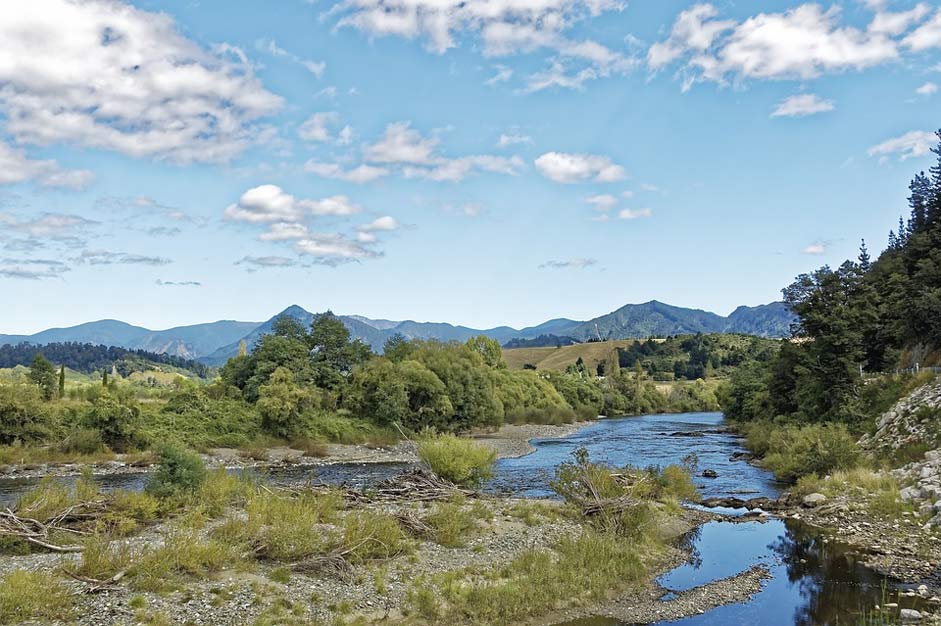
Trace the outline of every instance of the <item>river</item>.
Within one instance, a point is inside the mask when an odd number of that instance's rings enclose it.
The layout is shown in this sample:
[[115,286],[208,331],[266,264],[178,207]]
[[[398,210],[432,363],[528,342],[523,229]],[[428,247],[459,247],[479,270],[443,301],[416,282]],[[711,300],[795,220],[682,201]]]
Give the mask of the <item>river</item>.
[[[709,522],[685,538],[693,552],[693,559],[657,580],[668,595],[735,575],[763,563],[772,575],[763,590],[746,603],[728,605],[672,624],[687,626],[831,626],[860,624],[861,613],[884,601],[886,584],[891,594],[895,587],[861,564],[848,547],[827,539],[819,532],[798,521],[773,519],[765,522]],[[740,440],[723,429],[723,419],[720,413],[693,413],[677,415],[658,415],[602,420],[564,438],[533,440],[536,451],[527,456],[499,461],[487,491],[526,497],[552,497],[549,482],[556,467],[580,447],[588,450],[592,460],[618,466],[664,466],[695,458],[699,471],[710,469],[718,475],[714,478],[694,478],[704,496],[738,495],[744,497],[777,496],[783,487],[767,472],[732,456],[743,451]],[[408,467],[400,464],[357,464],[283,469],[265,476],[273,482],[284,484],[311,480],[365,486]],[[146,476],[139,474],[123,474],[98,477],[103,489],[142,489]],[[21,479],[0,479],[0,501],[9,502],[36,481]],[[563,626],[627,626],[607,618],[574,621]]]

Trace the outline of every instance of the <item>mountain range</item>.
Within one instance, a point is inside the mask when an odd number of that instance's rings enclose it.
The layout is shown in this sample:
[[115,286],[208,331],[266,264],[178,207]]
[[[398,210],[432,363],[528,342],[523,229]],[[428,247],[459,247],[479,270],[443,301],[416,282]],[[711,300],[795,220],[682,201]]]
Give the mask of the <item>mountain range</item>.
[[[354,337],[364,341],[378,351],[392,335],[400,334],[410,339],[434,339],[444,341],[464,341],[473,336],[486,335],[504,344],[513,339],[532,339],[545,335],[566,336],[579,341],[639,338],[694,333],[738,333],[769,337],[786,337],[794,317],[782,301],[754,307],[739,307],[727,317],[701,310],[677,307],[655,301],[642,304],[630,304],[608,314],[586,321],[556,318],[535,326],[519,329],[503,326],[487,329],[478,329],[442,323],[372,319],[356,315],[339,316]],[[236,354],[243,339],[250,348],[263,335],[271,331],[274,320],[283,315],[292,316],[307,326],[316,315],[294,304],[265,322],[245,322],[226,320],[156,331],[110,319],[82,324],[73,327],[48,329],[32,335],[0,335],[0,345],[26,342],[39,345],[60,342],[81,342],[144,350],[192,359],[217,367]]]

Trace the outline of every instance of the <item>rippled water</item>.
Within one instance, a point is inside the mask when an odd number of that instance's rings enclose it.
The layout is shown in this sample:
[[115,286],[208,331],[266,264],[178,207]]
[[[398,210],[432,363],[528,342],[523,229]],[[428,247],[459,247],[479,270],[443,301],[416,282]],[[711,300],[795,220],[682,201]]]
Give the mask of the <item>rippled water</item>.
[[533,440],[537,451],[524,457],[501,460],[497,466],[497,474],[491,485],[491,489],[528,497],[544,497],[552,495],[548,485],[555,468],[561,463],[571,459],[572,452],[583,447],[588,450],[593,461],[606,463],[619,467],[630,465],[642,467],[678,464],[691,454],[697,457],[699,471],[710,469],[718,474],[717,478],[696,477],[695,482],[699,485],[704,496],[739,495],[745,498],[761,496],[777,496],[781,486],[766,472],[744,462],[730,460],[733,453],[743,451],[739,440],[722,430],[722,413],[692,413],[673,415],[659,415],[601,420],[566,438]]

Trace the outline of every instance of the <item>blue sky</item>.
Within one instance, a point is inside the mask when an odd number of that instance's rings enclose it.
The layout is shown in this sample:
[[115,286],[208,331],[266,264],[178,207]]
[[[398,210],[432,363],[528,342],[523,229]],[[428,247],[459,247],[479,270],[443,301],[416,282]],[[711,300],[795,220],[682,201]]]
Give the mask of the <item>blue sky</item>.
[[479,327],[534,324],[553,317],[591,318],[627,303],[653,299],[720,312],[774,300],[795,274],[853,256],[862,237],[877,251],[905,206],[908,179],[931,164],[932,132],[941,125],[941,5],[871,0],[826,4],[783,2],[620,2],[616,0],[382,0],[239,2],[11,0],[0,5],[0,283],[0,333],[28,332],[108,317],[155,328],[220,319],[262,320],[290,304],[384,318],[446,321]]

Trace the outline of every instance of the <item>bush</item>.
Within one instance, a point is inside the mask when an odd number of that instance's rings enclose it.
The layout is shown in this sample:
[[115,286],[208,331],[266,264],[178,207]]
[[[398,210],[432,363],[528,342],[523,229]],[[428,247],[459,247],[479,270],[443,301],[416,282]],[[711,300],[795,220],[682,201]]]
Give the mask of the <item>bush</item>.
[[208,473],[200,456],[192,452],[173,446],[165,446],[160,450],[157,470],[151,477],[146,486],[147,492],[159,497],[168,497],[195,492],[205,481]]
[[470,487],[478,486],[491,477],[497,454],[492,450],[467,439],[448,434],[440,434],[427,437],[421,441],[418,448],[419,457],[437,475],[458,485]]
[[342,504],[342,497],[336,494],[302,494],[296,497],[263,492],[259,492],[250,499],[246,508],[248,515],[248,521],[235,520],[230,524],[223,525],[218,532],[232,540],[248,543],[259,558],[277,561],[296,561],[328,551],[335,540],[324,530],[322,524],[334,520],[337,510]]
[[764,463],[779,479],[792,482],[803,476],[811,474],[825,475],[836,470],[849,469],[856,465],[859,459],[859,450],[854,439],[844,424],[826,424],[822,425],[789,426],[773,427],[766,441]]
[[91,455],[103,452],[107,449],[99,430],[91,428],[79,428],[71,431],[57,446],[59,451],[66,454],[70,454]]
[[14,570],[0,579],[0,624],[13,624],[31,620],[53,621],[68,617],[72,610],[72,596],[62,583],[50,574],[23,570]]

